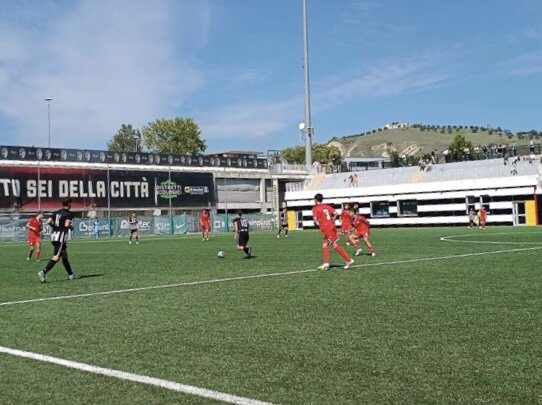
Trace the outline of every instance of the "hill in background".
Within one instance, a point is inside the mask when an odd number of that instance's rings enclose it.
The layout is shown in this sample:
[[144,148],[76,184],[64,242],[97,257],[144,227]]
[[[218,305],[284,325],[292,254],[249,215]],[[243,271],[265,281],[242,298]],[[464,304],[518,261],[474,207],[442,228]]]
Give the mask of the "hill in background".
[[528,145],[529,137],[523,134],[514,135],[509,133],[490,131],[476,127],[475,132],[469,127],[460,129],[451,127],[441,128],[435,128],[415,126],[399,128],[381,128],[368,134],[333,138],[327,145],[339,147],[343,157],[389,157],[387,151],[390,142],[400,155],[404,154],[408,156],[419,156],[430,153],[435,150],[439,153],[448,148],[457,134],[462,134],[475,146],[506,145],[516,144],[518,146]]

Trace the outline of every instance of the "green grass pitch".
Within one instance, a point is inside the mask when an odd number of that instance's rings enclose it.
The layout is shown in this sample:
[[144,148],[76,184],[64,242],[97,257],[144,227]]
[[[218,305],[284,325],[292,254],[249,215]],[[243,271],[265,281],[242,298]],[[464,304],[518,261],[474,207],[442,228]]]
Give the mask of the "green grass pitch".
[[[73,269],[83,278],[69,282],[61,263],[55,267],[43,286],[36,275],[45,263],[27,262],[25,244],[0,244],[0,346],[166,380],[276,404],[461,403],[542,403],[542,228],[491,227],[486,230],[461,228],[374,229],[372,238],[378,256],[357,256],[355,267],[345,272],[340,256],[331,253],[332,272],[315,271],[321,263],[321,235],[316,231],[292,232],[290,237],[277,239],[270,232],[250,235],[255,257],[248,260],[234,250],[233,235],[213,235],[209,243],[196,236],[144,239],[140,245],[128,245],[127,240],[74,241],[69,248]],[[0,353],[0,403],[5,404],[211,404],[214,400]],[[51,245],[44,242],[44,260],[51,256]],[[227,254],[223,260],[216,257],[221,249]],[[42,298],[47,300],[14,303]],[[66,298],[48,301],[58,295]],[[142,288],[129,292],[120,290]]]

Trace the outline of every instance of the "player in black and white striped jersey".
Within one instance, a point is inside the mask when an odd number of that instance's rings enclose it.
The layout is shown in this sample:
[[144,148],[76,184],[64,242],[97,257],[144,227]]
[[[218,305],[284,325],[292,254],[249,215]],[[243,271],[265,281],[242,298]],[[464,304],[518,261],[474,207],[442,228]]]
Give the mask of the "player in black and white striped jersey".
[[70,211],[71,205],[71,198],[66,198],[63,202],[63,208],[53,213],[48,219],[47,224],[52,227],[51,241],[54,248],[54,252],[52,257],[43,270],[38,273],[38,277],[42,283],[46,283],[46,275],[57,263],[61,258],[70,280],[80,278],[72,270],[68,259],[67,242],[69,235],[69,231],[73,229],[73,222],[74,214]]

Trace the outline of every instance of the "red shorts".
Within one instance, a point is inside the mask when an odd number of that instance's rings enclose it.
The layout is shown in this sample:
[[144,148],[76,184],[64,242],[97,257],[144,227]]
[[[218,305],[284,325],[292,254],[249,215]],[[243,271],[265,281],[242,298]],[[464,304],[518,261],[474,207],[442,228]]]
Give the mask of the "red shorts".
[[357,238],[369,238],[370,236],[370,230],[366,230],[364,231],[356,231],[354,235]]
[[324,242],[327,242],[333,245],[334,244],[338,242],[340,238],[339,237],[335,228],[331,229],[326,229],[322,230],[322,233],[324,237]]
[[32,235],[29,235],[27,241],[28,241],[28,245],[32,247],[37,245],[41,244],[41,237]]
[[346,225],[342,226],[341,224],[341,232],[346,233],[351,232],[353,228],[352,229],[352,225]]
[[202,226],[202,230],[206,231],[210,231],[210,224],[208,223],[204,223],[200,226]]

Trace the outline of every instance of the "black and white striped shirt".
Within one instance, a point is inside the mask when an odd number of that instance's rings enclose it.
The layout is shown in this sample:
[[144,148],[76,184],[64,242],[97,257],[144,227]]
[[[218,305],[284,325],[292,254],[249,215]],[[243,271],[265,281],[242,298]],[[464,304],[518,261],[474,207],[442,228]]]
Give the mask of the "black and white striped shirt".
[[66,226],[66,221],[70,220],[70,225],[73,220],[74,216],[72,212],[68,209],[64,208],[55,212],[49,217],[50,221],[47,221],[52,228],[51,241],[56,242],[65,243],[68,238],[70,228]]

